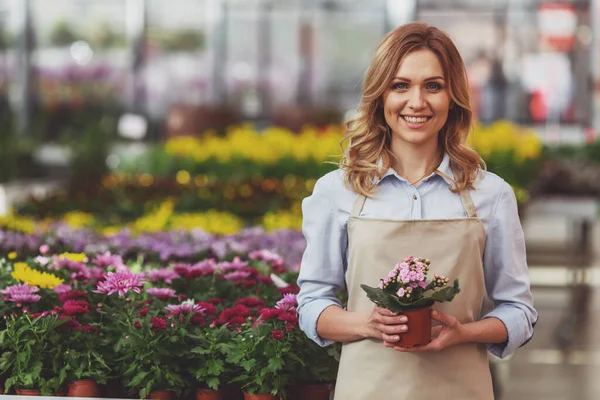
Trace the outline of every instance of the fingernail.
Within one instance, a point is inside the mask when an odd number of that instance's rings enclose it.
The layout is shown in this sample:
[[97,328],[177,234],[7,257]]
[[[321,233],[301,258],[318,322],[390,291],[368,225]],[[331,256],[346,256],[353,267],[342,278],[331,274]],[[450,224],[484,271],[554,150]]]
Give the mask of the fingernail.
[[407,327],[405,326],[403,326],[399,329],[404,332],[405,331],[407,330]]
[[434,310],[433,309],[432,314],[433,316],[437,316],[438,314],[438,312]]
[[393,336],[392,339],[394,341],[398,341],[399,340],[399,336]]
[[407,322],[407,318],[406,316],[402,316],[400,319],[400,322],[405,323],[403,322]]

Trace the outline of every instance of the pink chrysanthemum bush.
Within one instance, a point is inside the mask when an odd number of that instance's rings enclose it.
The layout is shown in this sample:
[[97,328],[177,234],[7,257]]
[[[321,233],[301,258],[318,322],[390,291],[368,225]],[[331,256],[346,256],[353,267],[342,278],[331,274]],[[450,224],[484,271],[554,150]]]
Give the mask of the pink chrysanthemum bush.
[[456,295],[460,292],[458,279],[455,279],[452,286],[448,286],[449,282],[448,278],[434,273],[433,279],[428,279],[431,261],[426,258],[410,256],[395,265],[385,278],[381,279],[377,288],[372,287],[362,284],[362,288],[366,293],[369,299],[379,306],[397,313],[429,307],[436,302],[445,302],[452,301]]

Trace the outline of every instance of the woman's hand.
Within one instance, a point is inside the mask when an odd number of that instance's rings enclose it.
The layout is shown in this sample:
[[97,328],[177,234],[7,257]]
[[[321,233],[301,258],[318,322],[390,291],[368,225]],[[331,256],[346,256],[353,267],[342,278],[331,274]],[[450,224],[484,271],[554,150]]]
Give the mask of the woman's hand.
[[402,352],[438,352],[447,348],[466,342],[466,334],[463,325],[453,316],[434,310],[431,314],[432,319],[441,323],[441,325],[432,327],[432,341],[427,345],[408,348],[404,348],[385,341],[384,344],[387,347],[392,347],[396,350]]
[[397,315],[386,309],[379,307],[375,307],[368,318],[366,330],[366,337],[382,340],[393,345],[396,342],[400,339],[399,334],[407,331],[407,327],[405,324],[407,321],[407,317],[403,315]]

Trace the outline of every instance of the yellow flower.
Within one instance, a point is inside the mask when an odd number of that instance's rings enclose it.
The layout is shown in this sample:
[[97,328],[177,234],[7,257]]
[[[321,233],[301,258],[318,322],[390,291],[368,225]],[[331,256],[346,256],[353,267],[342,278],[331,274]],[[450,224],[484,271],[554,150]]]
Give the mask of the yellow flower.
[[75,229],[86,227],[93,225],[95,219],[93,215],[89,213],[78,211],[74,211],[64,214],[62,219],[64,222],[73,228],[77,228]]
[[51,289],[63,283],[64,281],[52,274],[35,270],[31,268],[25,263],[21,262],[14,263],[14,266],[11,275],[14,279],[21,282],[25,282],[32,286],[37,286],[46,289]]
[[8,259],[13,260],[17,258],[17,253],[13,251],[8,254]]
[[67,259],[71,261],[78,262],[86,262],[88,261],[87,256],[83,253],[72,253],[66,252],[59,255],[59,258]]
[[283,211],[272,213],[266,213],[261,222],[266,231],[271,231],[279,229],[295,229],[300,230],[302,226],[302,214],[297,212]]
[[210,233],[221,234],[233,234],[239,232],[243,227],[243,221],[235,215],[225,212],[214,210],[210,210],[203,213],[185,213],[173,215],[169,223],[169,227],[172,229],[179,229],[190,230],[199,228]]

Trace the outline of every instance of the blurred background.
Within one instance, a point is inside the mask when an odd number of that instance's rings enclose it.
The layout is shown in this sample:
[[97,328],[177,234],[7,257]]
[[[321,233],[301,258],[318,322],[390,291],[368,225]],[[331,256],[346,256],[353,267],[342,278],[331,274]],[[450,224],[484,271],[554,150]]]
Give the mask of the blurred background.
[[[415,20],[431,23],[452,35],[467,65],[477,123],[469,143],[484,157],[489,169],[506,179],[515,190],[526,235],[535,302],[541,316],[533,340],[509,360],[492,360],[498,399],[600,399],[600,347],[595,339],[600,320],[600,303],[597,295],[600,273],[600,1],[487,0],[0,0],[0,230],[0,256],[31,251],[26,235],[52,237],[67,228],[77,237],[113,237],[125,231],[135,235],[187,229],[229,236],[251,226],[266,232],[301,229],[300,201],[310,194],[317,178],[336,167],[326,162],[339,159],[343,120],[353,115],[359,101],[363,76],[377,43],[394,27]],[[22,242],[4,240],[12,233],[24,235]],[[89,239],[81,248],[93,249],[95,242]]]

